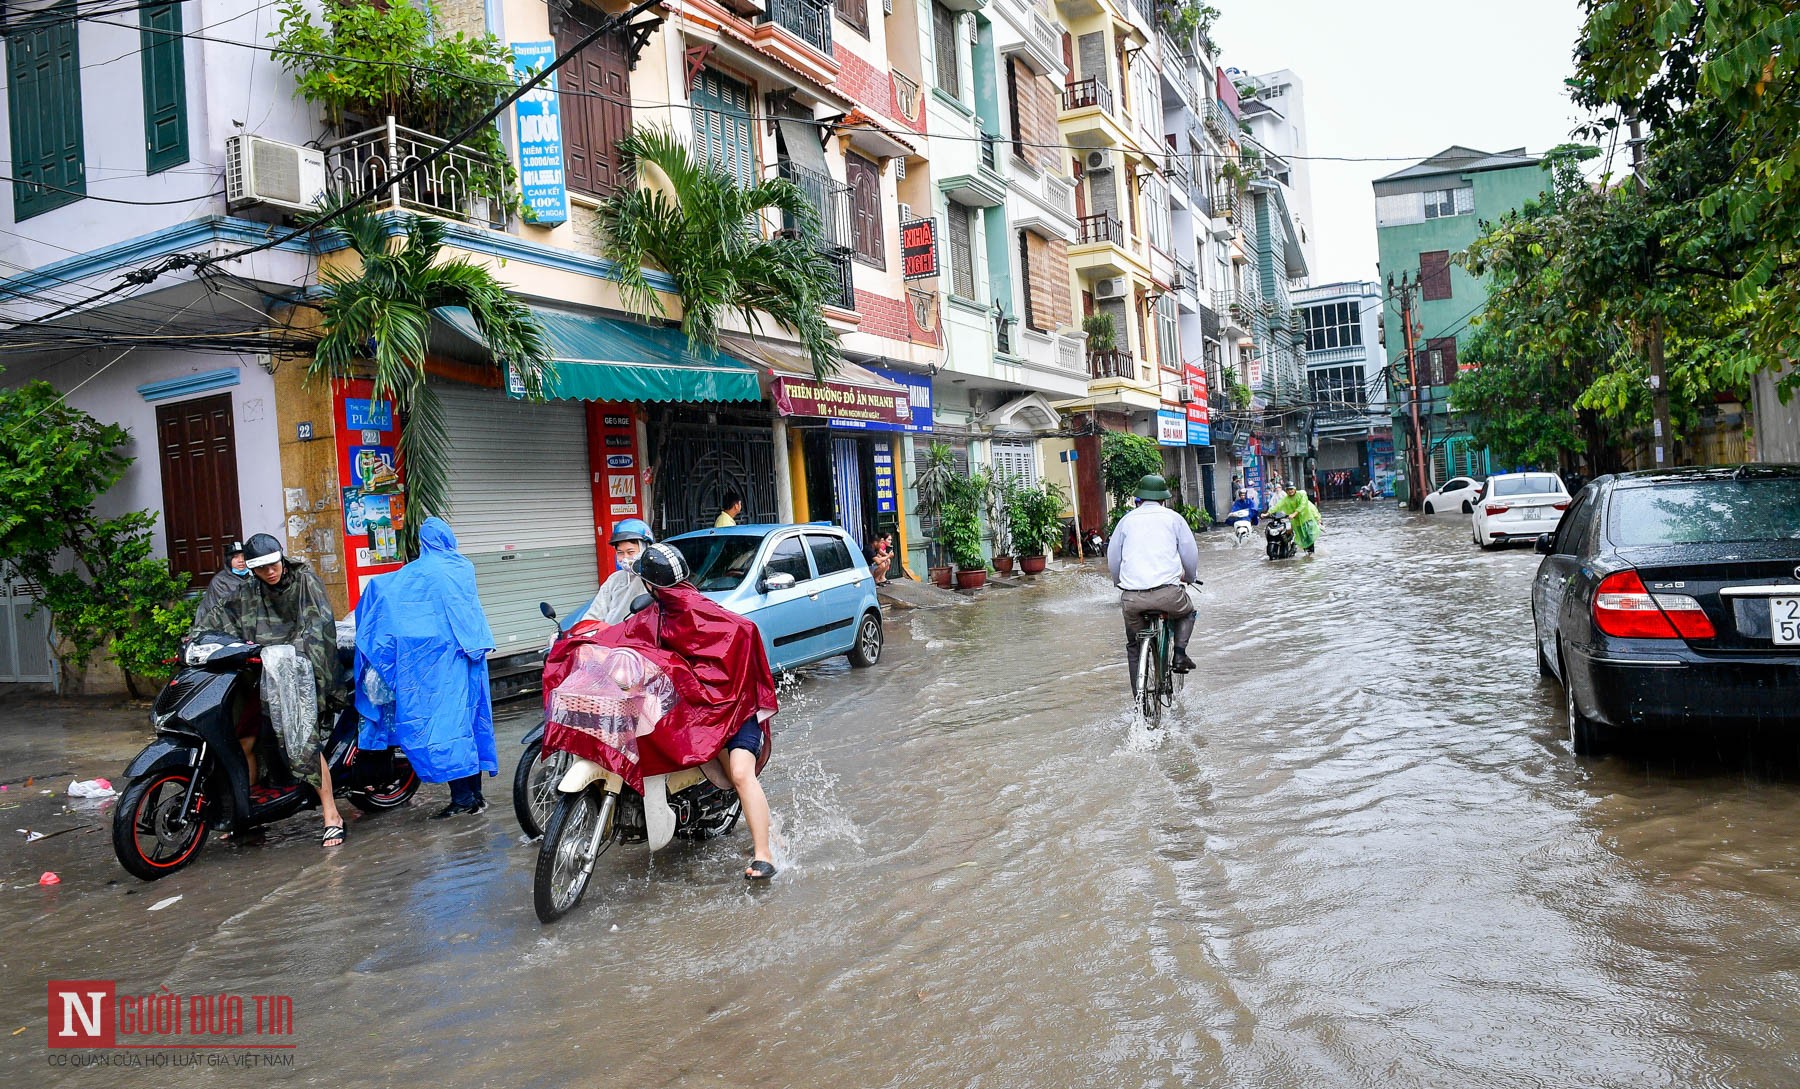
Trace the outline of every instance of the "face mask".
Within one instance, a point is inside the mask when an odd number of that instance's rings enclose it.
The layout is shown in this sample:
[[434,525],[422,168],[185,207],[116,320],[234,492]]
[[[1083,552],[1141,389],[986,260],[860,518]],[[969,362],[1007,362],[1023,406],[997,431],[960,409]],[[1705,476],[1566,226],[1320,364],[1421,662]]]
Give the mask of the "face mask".
[[241,570],[228,567],[230,573],[240,578],[248,578],[251,572],[248,568]]

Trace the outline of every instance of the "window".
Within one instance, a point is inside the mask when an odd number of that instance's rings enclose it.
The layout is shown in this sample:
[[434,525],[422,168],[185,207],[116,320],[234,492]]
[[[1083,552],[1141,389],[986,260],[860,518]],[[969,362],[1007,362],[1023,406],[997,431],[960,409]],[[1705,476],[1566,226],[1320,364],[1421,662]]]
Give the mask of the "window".
[[937,87],[953,97],[960,98],[960,81],[958,63],[957,15],[942,4],[934,1],[932,8],[935,66]]
[[947,212],[952,288],[952,293],[967,299],[976,299],[976,295],[973,248],[971,242],[974,229],[973,221],[974,209],[951,201],[947,206]]
[[836,0],[837,13],[840,19],[865,38],[869,37],[867,0]]
[[1068,243],[1061,239],[1047,239],[1031,231],[1020,231],[1021,267],[1025,280],[1025,322],[1028,328],[1042,332],[1048,332],[1073,323],[1073,301],[1069,292]]
[[1427,301],[1447,300],[1452,298],[1452,289],[1448,251],[1430,251],[1419,254],[1420,281],[1422,298]]
[[1566,494],[1566,490],[1557,476],[1550,474],[1522,474],[1496,477],[1491,482],[1494,488],[1493,495],[1497,497],[1513,497],[1527,495],[1558,494]]
[[746,188],[754,184],[756,172],[753,144],[749,85],[709,68],[702,70],[692,92],[692,96],[696,143],[703,157],[721,168]]
[[776,574],[791,574],[796,583],[808,581],[811,575],[801,537],[795,534],[780,541],[773,548],[763,571],[764,577]]
[[74,0],[65,0],[36,19],[28,15],[6,29],[7,84],[15,220],[22,220],[78,200],[86,194],[77,27]]
[[[579,52],[558,71],[557,78],[567,184],[570,190],[598,197],[606,197],[630,183],[622,175],[616,145],[631,129],[629,61],[624,32],[615,31],[601,36]],[[566,52],[594,30],[604,17],[577,6],[564,18],[555,36],[558,52]]]
[[1424,216],[1427,220],[1437,218],[1455,216],[1455,200],[1454,189],[1427,191],[1424,195]]
[[1167,184],[1160,177],[1150,176],[1143,181],[1142,190],[1149,243],[1165,253],[1171,252],[1173,248],[1170,204]]
[[1320,352],[1334,349],[1361,346],[1362,340],[1360,304],[1357,300],[1306,307],[1303,312],[1306,335],[1306,348],[1308,352]]
[[885,253],[881,204],[881,192],[879,168],[872,162],[852,153],[845,156],[846,179],[850,187],[853,212],[853,247],[858,260],[879,268],[885,266]]
[[1362,367],[1356,364],[1338,366],[1317,368],[1309,371],[1309,381],[1313,400],[1325,411],[1359,408],[1367,404]]
[[808,534],[806,539],[812,553],[814,564],[820,577],[852,569],[856,564],[850,550],[842,538],[824,534]]
[[177,1],[146,5],[140,8],[140,36],[145,116],[146,154],[146,173],[154,174],[189,161],[185,91],[185,55],[183,46],[181,8]]
[[1174,296],[1165,294],[1156,300],[1156,315],[1159,359],[1163,369],[1180,370],[1182,363],[1179,341],[1179,318]]
[[761,538],[738,535],[686,538],[669,542],[682,552],[690,567],[690,579],[698,590],[705,592],[734,590],[741,584],[751,568],[761,544]]
[[1457,374],[1457,343],[1454,337],[1428,339],[1421,358],[1420,373],[1425,383],[1431,385],[1450,385]]

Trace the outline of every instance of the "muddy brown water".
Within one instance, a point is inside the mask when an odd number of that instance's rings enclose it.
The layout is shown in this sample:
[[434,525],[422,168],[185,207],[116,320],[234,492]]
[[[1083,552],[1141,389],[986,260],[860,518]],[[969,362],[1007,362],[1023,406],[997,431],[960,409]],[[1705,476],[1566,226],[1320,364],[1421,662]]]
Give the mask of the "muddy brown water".
[[[101,832],[5,848],[0,994],[6,1085],[99,1084],[142,1075],[47,1066],[44,980],[111,977],[125,990],[292,995],[299,1029],[292,1068],[268,1075],[196,1067],[179,1075],[188,1082],[466,1086],[685,1085],[879,1087],[995,1086],[1790,1086],[1800,1082],[1800,803],[1793,747],[1699,738],[1586,762],[1567,752],[1558,690],[1535,679],[1525,601],[1536,556],[1473,551],[1464,519],[1419,520],[1371,506],[1337,506],[1316,558],[1274,564],[1213,534],[1202,551],[1207,598],[1181,706],[1152,745],[1131,735],[1114,593],[1098,571],[1065,571],[1027,590],[989,592],[978,606],[892,614],[886,659],[871,672],[826,665],[787,688],[768,782],[785,870],[770,888],[748,888],[739,876],[747,836],[657,854],[618,846],[603,860],[584,905],[558,926],[540,927],[529,903],[534,847],[520,842],[503,778],[489,781],[490,813],[450,826],[424,819],[443,799],[432,787],[407,811],[355,822],[342,852],[320,852],[310,818],[249,847],[211,846],[191,869],[148,887],[119,872]],[[502,709],[503,761],[508,773],[531,708]],[[62,887],[31,888],[43,859],[60,859]],[[71,724],[69,743],[87,756],[98,743]]]

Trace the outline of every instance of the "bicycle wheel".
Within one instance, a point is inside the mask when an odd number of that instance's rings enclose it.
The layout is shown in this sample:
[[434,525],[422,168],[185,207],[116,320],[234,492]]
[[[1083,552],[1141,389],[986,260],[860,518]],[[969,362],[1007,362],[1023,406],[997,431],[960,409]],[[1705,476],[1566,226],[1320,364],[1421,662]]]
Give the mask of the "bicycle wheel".
[[1173,664],[1172,626],[1165,625],[1161,633],[1161,667],[1159,693],[1163,706],[1172,707],[1176,692],[1182,681],[1183,674],[1174,673]]
[[1138,702],[1143,719],[1148,728],[1154,729],[1159,726],[1163,703],[1161,696],[1161,688],[1164,681],[1166,630],[1162,622],[1158,622],[1146,635],[1143,648],[1139,658]]

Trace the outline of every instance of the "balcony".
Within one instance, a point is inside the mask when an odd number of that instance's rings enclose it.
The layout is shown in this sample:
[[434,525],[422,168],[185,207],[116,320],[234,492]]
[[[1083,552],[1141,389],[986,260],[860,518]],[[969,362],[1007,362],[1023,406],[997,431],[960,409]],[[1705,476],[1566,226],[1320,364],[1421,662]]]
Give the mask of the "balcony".
[[[784,160],[779,167],[780,176],[794,183],[806,193],[809,203],[818,210],[820,232],[815,244],[822,253],[837,255],[849,251],[854,245],[854,225],[852,205],[853,187],[817,171]],[[784,229],[792,232],[798,226],[790,219],[784,219]]]
[[1193,158],[1190,154],[1171,150],[1167,153],[1166,160],[1167,165],[1166,174],[1176,186],[1191,191],[1194,180]]
[[767,14],[759,21],[776,24],[828,58],[833,54],[831,26],[832,13],[830,4],[821,0],[768,0]]
[[824,255],[832,266],[834,285],[834,296],[827,299],[829,304],[847,311],[856,311],[856,305],[851,262],[851,256],[847,253]]
[[1175,263],[1175,275],[1172,287],[1181,292],[1197,292],[1199,288],[1199,282],[1196,264],[1190,260],[1177,259]]
[[1056,357],[1058,366],[1067,372],[1078,373],[1082,370],[1082,360],[1085,353],[1086,334],[1079,332],[1059,334],[1056,338]]
[[335,198],[345,199],[371,189],[385,189],[382,199],[391,209],[408,209],[463,221],[486,223],[505,215],[490,195],[500,187],[501,173],[491,160],[458,147],[423,169],[391,185],[389,181],[446,145],[442,139],[398,125],[390,115],[384,124],[333,142],[324,146],[329,186]]
[[1107,212],[1078,218],[1078,245],[1100,244],[1107,243],[1124,248],[1124,230],[1122,221]]
[[1130,353],[1117,349],[1088,352],[1089,377],[1093,380],[1099,381],[1110,380],[1122,380],[1135,382],[1137,378],[1137,366]]
[[1063,111],[1068,112],[1096,108],[1110,116],[1114,111],[1113,96],[1110,86],[1100,77],[1089,77],[1068,83],[1063,93]]
[[1221,140],[1233,138],[1236,134],[1234,121],[1224,106],[1217,99],[1207,98],[1202,115],[1203,124],[1209,132]]

